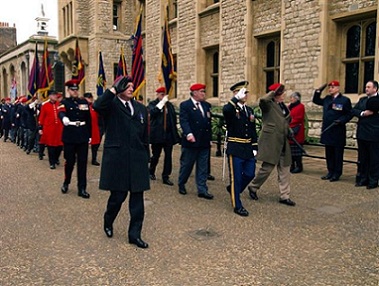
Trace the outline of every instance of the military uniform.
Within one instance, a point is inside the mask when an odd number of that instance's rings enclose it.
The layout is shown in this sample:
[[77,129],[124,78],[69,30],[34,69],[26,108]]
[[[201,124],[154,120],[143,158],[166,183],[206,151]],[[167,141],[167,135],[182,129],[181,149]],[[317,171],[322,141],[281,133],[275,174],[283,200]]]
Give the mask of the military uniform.
[[[65,194],[68,190],[68,186],[71,181],[72,172],[76,161],[77,161],[77,173],[78,195],[84,198],[89,198],[89,194],[86,192],[87,178],[87,168],[88,145],[91,134],[91,119],[90,110],[87,100],[76,97],[72,97],[62,100],[62,101],[58,108],[59,117],[64,125],[62,135],[62,140],[64,145],[64,149],[65,167],[64,165],[65,177],[61,191]],[[71,90],[78,90],[78,82],[75,80],[70,80],[64,84]]]
[[[234,96],[223,108],[223,112],[227,128],[227,146],[226,153],[228,157],[228,161],[230,173],[230,184],[227,188],[231,195],[232,205],[236,213],[243,216],[247,216],[248,212],[243,207],[240,199],[240,195],[255,176],[255,155],[257,151],[257,135],[255,125],[255,118],[252,109],[246,105]],[[248,83],[247,80],[236,84],[231,87],[231,91],[235,92],[239,91],[242,87],[246,87]]]

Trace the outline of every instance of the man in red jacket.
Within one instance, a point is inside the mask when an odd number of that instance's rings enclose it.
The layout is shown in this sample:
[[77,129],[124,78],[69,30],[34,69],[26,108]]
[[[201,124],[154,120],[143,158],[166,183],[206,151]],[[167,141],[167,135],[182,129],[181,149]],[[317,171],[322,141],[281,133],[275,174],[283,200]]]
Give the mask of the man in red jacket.
[[55,169],[57,164],[59,164],[59,157],[62,151],[63,142],[62,141],[62,133],[63,127],[62,123],[58,117],[58,104],[59,106],[58,97],[62,95],[54,90],[49,90],[49,99],[43,103],[39,117],[39,133],[41,136],[40,142],[42,142],[47,146],[48,152],[48,156],[50,165],[50,169]]

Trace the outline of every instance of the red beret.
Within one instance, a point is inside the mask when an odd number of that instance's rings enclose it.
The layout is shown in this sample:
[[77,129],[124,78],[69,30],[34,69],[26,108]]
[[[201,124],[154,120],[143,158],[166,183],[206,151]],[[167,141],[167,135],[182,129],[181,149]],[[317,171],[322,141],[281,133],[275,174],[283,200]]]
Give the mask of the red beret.
[[76,79],[72,79],[70,80],[65,82],[65,86],[66,86],[70,89],[74,90],[78,90],[79,88],[79,81]]
[[271,91],[275,91],[281,84],[282,83],[275,83],[271,85],[271,87],[270,85],[268,89]]
[[166,93],[166,91],[165,87],[161,86],[163,87],[160,87],[156,89],[156,93]]
[[21,97],[19,101],[22,103],[24,103],[28,100],[27,99],[26,97],[22,97],[22,99]]
[[327,85],[330,86],[340,86],[340,83],[338,81],[334,80],[332,81]]
[[205,89],[206,87],[206,85],[199,83],[195,83],[197,84],[193,84],[190,88],[191,91],[197,91],[195,90]]
[[6,99],[5,97],[5,101],[11,101],[11,98],[7,97]]

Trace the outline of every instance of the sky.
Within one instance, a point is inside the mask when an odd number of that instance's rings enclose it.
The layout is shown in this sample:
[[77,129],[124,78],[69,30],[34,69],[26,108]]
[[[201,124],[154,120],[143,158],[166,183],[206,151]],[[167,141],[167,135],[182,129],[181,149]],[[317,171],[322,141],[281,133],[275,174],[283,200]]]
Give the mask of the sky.
[[43,4],[43,9],[45,13],[45,18],[49,19],[47,28],[49,36],[54,36],[58,38],[58,15],[57,6],[58,0],[1,0],[0,15],[0,22],[7,22],[11,28],[16,23],[17,37],[17,45],[23,42],[33,35],[37,34],[37,22],[34,20],[38,17],[42,17],[41,8],[41,4]]

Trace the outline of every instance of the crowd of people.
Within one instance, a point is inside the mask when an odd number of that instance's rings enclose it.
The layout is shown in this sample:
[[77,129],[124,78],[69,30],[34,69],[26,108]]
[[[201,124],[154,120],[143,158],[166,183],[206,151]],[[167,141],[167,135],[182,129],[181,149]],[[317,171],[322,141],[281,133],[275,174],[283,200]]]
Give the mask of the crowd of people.
[[[104,232],[109,238],[113,236],[113,223],[129,193],[130,224],[128,234],[129,242],[141,248],[147,248],[148,244],[140,238],[144,216],[144,191],[150,190],[150,180],[157,180],[156,171],[163,150],[164,156],[161,177],[162,183],[171,187],[175,185],[172,175],[173,161],[172,155],[174,145],[181,144],[180,165],[177,183],[179,195],[187,195],[186,185],[196,163],[195,182],[198,197],[207,200],[215,198],[208,188],[207,181],[215,179],[210,173],[210,154],[212,137],[211,108],[205,97],[206,86],[201,83],[192,84],[189,89],[189,98],[180,104],[179,121],[181,132],[180,137],[175,110],[164,86],[156,88],[156,99],[151,101],[147,107],[139,100],[134,100],[132,78],[120,77],[95,101],[91,93],[85,93],[83,97],[79,96],[79,83],[75,80],[66,81],[67,95],[64,99],[61,93],[52,90],[48,92],[48,100],[40,104],[36,97],[21,96],[12,104],[9,98],[2,100],[0,108],[1,130],[0,136],[5,142],[9,140],[29,154],[33,151],[38,153],[38,157],[41,161],[47,148],[50,170],[60,164],[60,156],[63,150],[64,162],[64,177],[61,192],[68,193],[73,171],[76,163],[78,196],[87,199],[91,197],[87,190],[87,163],[90,144],[92,165],[101,166],[99,189],[111,191],[104,216]],[[258,200],[257,193],[276,167],[278,175],[279,203],[289,206],[297,205],[290,197],[290,176],[303,171],[302,157],[304,153],[305,131],[305,109],[299,92],[293,92],[289,98],[290,103],[285,105],[286,87],[280,83],[271,84],[268,93],[260,98],[258,103],[262,113],[262,128],[258,138],[254,111],[246,104],[249,92],[247,80],[231,85],[231,98],[223,107],[226,129],[224,168],[227,163],[229,171],[229,183],[226,189],[229,194],[234,212],[242,217],[250,215],[241,202],[241,193],[247,188],[251,200]],[[346,125],[353,117],[357,117],[358,169],[357,187],[364,186],[368,189],[378,188],[379,175],[379,107],[378,82],[373,80],[368,81],[365,88],[366,96],[362,96],[353,108],[349,98],[341,94],[339,81],[334,80],[315,90],[312,99],[313,103],[323,107],[323,119],[320,142],[325,145],[325,152],[327,173],[321,179],[334,182],[339,180],[343,172],[343,157],[346,140]],[[103,156],[100,164],[97,153],[104,134]],[[256,173],[256,160],[263,162]],[[322,98],[322,92],[328,86],[328,94]]]

